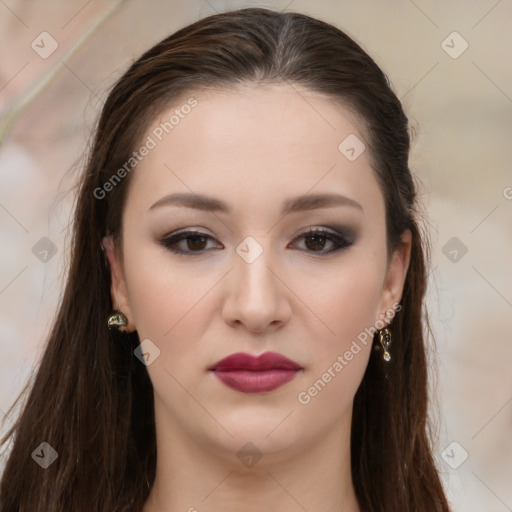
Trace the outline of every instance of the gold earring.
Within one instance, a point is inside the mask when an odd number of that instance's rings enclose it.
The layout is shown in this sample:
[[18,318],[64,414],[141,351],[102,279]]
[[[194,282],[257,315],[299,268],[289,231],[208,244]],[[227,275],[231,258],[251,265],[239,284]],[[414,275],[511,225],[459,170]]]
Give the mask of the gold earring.
[[389,329],[385,328],[378,332],[380,344],[381,344],[384,351],[383,355],[383,359],[387,362],[391,361],[391,356],[387,349],[388,349],[391,343],[391,333]]
[[122,332],[126,332],[126,327],[128,324],[128,320],[126,316],[120,310],[116,310],[108,317],[108,325],[109,329],[116,329]]

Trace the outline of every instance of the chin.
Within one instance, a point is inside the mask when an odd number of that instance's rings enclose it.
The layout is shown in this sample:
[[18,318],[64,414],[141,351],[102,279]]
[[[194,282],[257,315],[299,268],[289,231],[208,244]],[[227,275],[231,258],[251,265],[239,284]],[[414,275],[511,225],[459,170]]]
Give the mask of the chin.
[[276,467],[282,467],[283,463],[294,455],[296,451],[300,451],[301,440],[292,436],[286,432],[280,434],[274,433],[269,436],[263,431],[251,428],[236,431],[230,430],[234,437],[227,439],[225,435],[220,445],[217,440],[213,442],[212,450],[220,457],[226,461],[231,466],[233,471],[245,473],[245,469],[253,471],[258,470],[266,471]]
[[233,436],[228,436],[222,428],[221,438],[216,437],[215,442],[218,443],[227,450],[238,452],[242,447],[248,443],[252,443],[256,449],[266,454],[282,452],[291,446],[300,444],[306,440],[300,438],[304,431],[292,423],[286,424],[290,419],[283,420],[288,414],[282,414],[277,420],[272,414],[265,418],[261,415],[255,420],[251,418],[247,417],[243,419],[238,418],[234,421],[228,421],[225,419],[222,423],[223,427]]

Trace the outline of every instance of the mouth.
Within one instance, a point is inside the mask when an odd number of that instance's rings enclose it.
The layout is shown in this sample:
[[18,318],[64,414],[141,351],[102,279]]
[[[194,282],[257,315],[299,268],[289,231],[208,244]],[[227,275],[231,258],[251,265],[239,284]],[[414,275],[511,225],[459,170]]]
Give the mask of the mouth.
[[267,352],[257,357],[244,353],[237,353],[227,357],[218,362],[209,368],[221,382],[232,389],[246,393],[259,393],[272,391],[280,387],[294,379],[303,368],[297,363],[280,354],[272,352]]
[[282,386],[288,382],[294,379],[300,370],[269,369],[271,370],[257,370],[259,371],[240,370],[214,371],[215,376],[225,385],[235,390],[247,393],[259,393],[272,391]]

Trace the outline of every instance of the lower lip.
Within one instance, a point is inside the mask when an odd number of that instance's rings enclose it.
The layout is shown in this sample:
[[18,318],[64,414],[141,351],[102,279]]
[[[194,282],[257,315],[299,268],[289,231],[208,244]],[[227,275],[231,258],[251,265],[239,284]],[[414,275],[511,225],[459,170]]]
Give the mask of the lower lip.
[[213,372],[220,381],[227,386],[238,391],[246,393],[258,393],[272,391],[289,382],[295,378],[299,370],[272,369],[263,371],[236,370],[226,371],[215,371]]

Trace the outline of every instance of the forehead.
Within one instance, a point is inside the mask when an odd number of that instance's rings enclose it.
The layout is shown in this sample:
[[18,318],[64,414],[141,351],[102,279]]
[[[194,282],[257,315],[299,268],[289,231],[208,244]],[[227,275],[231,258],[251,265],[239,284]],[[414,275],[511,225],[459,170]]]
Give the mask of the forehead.
[[[326,145],[334,142],[345,134],[353,133],[364,139],[362,118],[342,102],[310,90],[299,84],[273,84],[267,85],[247,83],[223,89],[210,88],[197,91],[184,95],[171,106],[157,116],[148,131],[160,139],[171,134],[180,138],[182,142],[192,142],[190,135],[204,143],[214,144],[218,147],[225,147],[243,143],[245,147],[257,147],[258,151],[273,150],[290,142],[302,141],[305,151],[319,141],[324,141]],[[295,154],[300,153],[301,147],[296,147]],[[257,145],[265,141],[265,146]],[[191,103],[196,106],[188,108]]]
[[[313,189],[318,192],[334,189],[362,199],[363,190],[372,195],[380,193],[371,167],[367,141],[359,128],[362,123],[352,111],[324,96],[294,84],[280,84],[269,86],[246,85],[227,90],[209,89],[185,95],[155,118],[144,135],[143,142],[151,140],[152,148],[136,167],[131,188],[136,190],[141,201],[155,200],[167,192],[177,191],[207,193],[220,197],[228,195],[234,199],[263,198],[268,202],[274,197],[304,194]],[[357,152],[354,160],[354,151],[347,153],[347,144]]]

